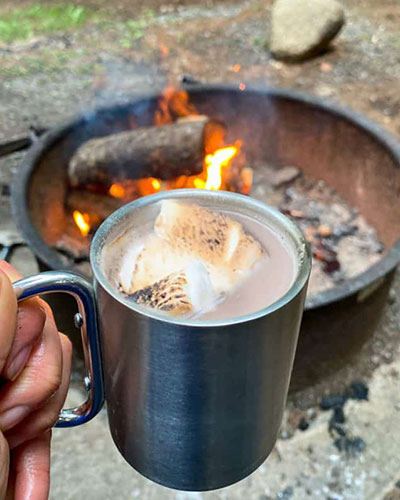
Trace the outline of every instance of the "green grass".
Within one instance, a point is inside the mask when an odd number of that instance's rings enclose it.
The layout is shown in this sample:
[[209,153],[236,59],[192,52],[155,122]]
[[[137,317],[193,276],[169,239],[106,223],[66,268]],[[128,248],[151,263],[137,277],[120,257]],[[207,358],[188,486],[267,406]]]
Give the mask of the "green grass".
[[140,17],[137,19],[129,19],[123,23],[119,23],[116,27],[120,30],[122,35],[119,41],[120,45],[125,48],[130,48],[134,42],[138,40],[143,37],[146,29],[151,25],[154,20],[155,13],[152,9],[146,8],[141,13]]
[[5,78],[22,77],[39,73],[46,74],[67,70],[79,74],[91,74],[99,72],[99,67],[88,56],[84,50],[80,49],[67,51],[60,49],[55,50],[44,49],[33,53],[31,52],[19,55],[17,60],[8,59],[8,61],[3,60],[0,71],[1,76]]
[[0,41],[7,42],[11,42],[17,40],[26,40],[39,35],[47,34],[59,31],[66,31],[78,28],[85,24],[88,20],[94,16],[95,11],[80,5],[75,5],[71,3],[65,4],[49,4],[36,2],[25,8],[17,8],[0,15]]

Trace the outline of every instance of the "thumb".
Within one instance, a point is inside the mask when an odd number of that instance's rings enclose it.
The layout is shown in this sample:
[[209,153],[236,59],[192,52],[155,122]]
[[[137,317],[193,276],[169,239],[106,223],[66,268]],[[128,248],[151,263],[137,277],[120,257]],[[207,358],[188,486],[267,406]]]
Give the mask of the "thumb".
[[21,275],[10,264],[0,260],[0,269],[1,283],[5,283],[0,292],[0,373],[6,378],[10,380],[15,380],[23,368],[28,358],[33,347],[38,341],[42,333],[43,327],[46,319],[46,315],[44,303],[38,298],[34,298],[24,301],[18,305],[11,283],[21,278]]
[[11,282],[15,282],[23,277],[12,265],[7,262],[3,260],[0,260],[0,271],[3,271],[8,277]]
[[11,349],[14,339],[16,329],[17,311],[17,302],[11,282],[5,273],[0,270],[0,373],[2,373]]

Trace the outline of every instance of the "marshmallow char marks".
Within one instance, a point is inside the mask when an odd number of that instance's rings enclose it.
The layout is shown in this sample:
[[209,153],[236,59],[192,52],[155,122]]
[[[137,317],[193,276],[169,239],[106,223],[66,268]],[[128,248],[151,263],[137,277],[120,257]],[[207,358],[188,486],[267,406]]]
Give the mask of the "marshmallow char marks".
[[175,315],[180,315],[189,313],[193,311],[193,307],[187,294],[186,289],[188,284],[186,274],[183,272],[172,274],[161,280],[151,285],[137,291],[130,295],[136,303],[148,306],[155,309]]
[[155,231],[157,235],[173,244],[183,252],[191,254],[200,259],[207,265],[222,267],[228,266],[232,272],[246,271],[252,268],[256,261],[263,256],[263,250],[260,244],[251,236],[246,233],[240,223],[223,214],[212,211],[193,204],[187,204],[171,200],[165,200],[162,204],[161,211],[155,222]]

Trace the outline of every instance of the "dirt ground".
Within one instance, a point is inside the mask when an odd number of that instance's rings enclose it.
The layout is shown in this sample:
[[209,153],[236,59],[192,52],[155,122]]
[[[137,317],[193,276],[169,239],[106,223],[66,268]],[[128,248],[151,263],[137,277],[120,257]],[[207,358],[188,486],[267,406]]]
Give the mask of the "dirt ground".
[[[117,0],[111,9],[107,0],[87,0],[81,3],[105,15],[105,22],[90,22],[78,31],[36,36],[32,39],[0,44],[0,73],[2,80],[0,87],[0,101],[6,112],[9,90],[18,87],[17,92],[34,100],[36,81],[40,79],[42,88],[53,86],[62,73],[67,77],[62,90],[56,89],[67,95],[69,84],[73,94],[81,84],[85,91],[79,103],[81,108],[93,105],[94,98],[100,94],[104,99],[118,87],[119,94],[137,92],[141,86],[131,79],[132,73],[144,80],[146,90],[160,87],[167,81],[177,84],[185,73],[203,82],[240,82],[290,87],[328,98],[366,114],[393,132],[400,134],[400,98],[398,94],[400,77],[400,3],[396,1],[346,0],[347,24],[328,52],[303,64],[290,65],[274,61],[268,51],[269,21],[271,0],[252,0],[244,2],[204,2],[182,0],[165,4],[161,1],[137,2]],[[16,6],[28,6],[30,1],[1,2],[0,13]],[[35,108],[34,102],[25,102],[27,116],[31,106]],[[47,115],[36,119],[46,126]],[[78,111],[77,106],[70,106],[70,111]],[[4,137],[13,133],[10,127]]]

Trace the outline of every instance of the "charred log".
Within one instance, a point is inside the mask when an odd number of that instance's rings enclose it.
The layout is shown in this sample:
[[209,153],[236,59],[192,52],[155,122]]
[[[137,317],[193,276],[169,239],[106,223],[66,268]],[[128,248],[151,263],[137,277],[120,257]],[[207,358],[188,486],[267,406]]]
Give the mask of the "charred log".
[[91,214],[90,215],[91,220],[95,223],[100,223],[112,213],[123,205],[123,201],[121,200],[107,195],[99,194],[85,190],[71,190],[68,194],[66,200],[66,205],[69,210],[78,210],[79,212]]
[[225,127],[222,123],[203,116],[195,116],[182,119],[175,123],[156,127],[140,128],[88,141],[81,146],[70,161],[69,170],[70,183],[74,186],[84,186],[88,184],[109,184],[129,179],[137,179],[149,177],[154,177],[164,180],[172,179],[182,175],[196,175],[202,173],[204,157],[207,153],[212,153],[223,145],[225,133]]

